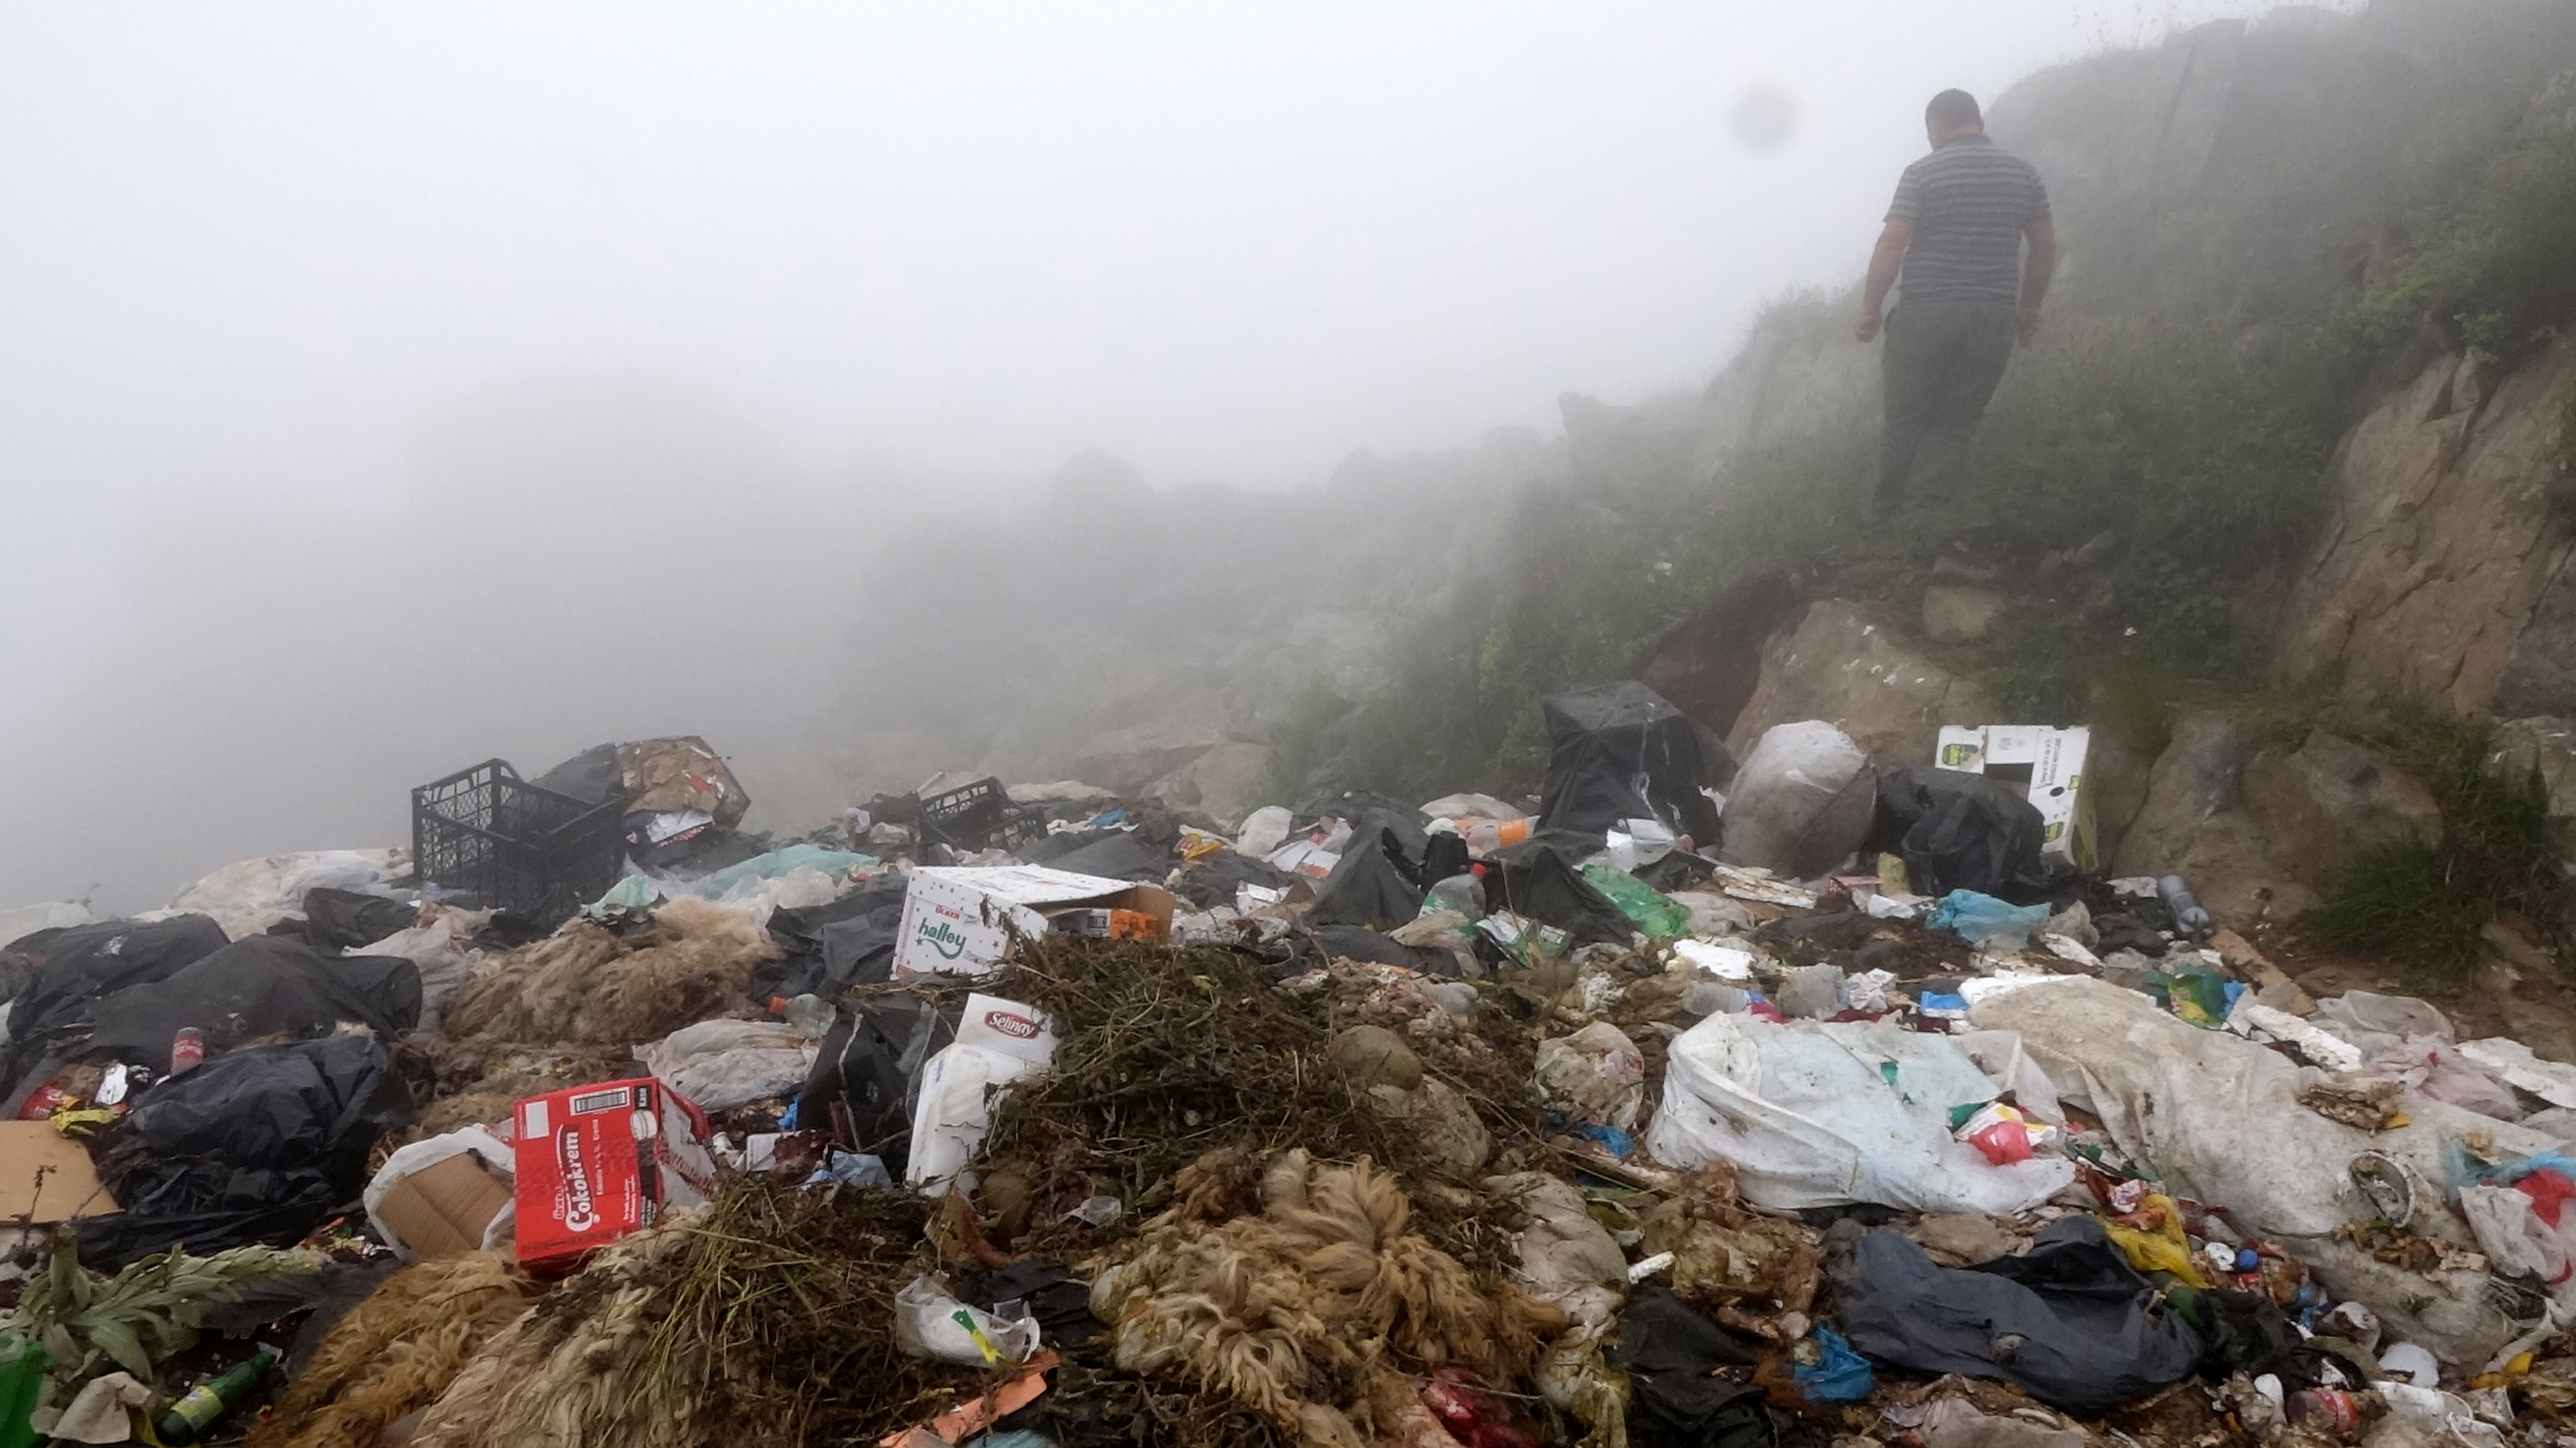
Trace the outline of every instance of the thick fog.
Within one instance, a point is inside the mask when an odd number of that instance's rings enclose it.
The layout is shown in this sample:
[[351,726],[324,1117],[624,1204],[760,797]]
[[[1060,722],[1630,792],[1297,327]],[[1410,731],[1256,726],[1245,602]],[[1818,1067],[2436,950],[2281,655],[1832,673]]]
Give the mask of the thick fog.
[[[1025,519],[1068,455],[1100,447],[1157,486],[1310,487],[1347,455],[1462,447],[1499,424],[1554,431],[1562,391],[1622,400],[1703,381],[1765,298],[1856,276],[1932,91],[1992,93],[2044,63],[2251,6],[2000,0],[1986,5],[1665,3],[1204,6],[104,5],[27,1],[0,9],[0,748],[0,907],[57,896],[137,910],[231,858],[407,839],[407,787],[495,754],[534,771],[593,741],[691,731],[744,755],[834,740],[860,692],[887,701],[935,680],[846,677],[866,639],[902,635],[913,658],[994,574],[972,564],[983,526]],[[1154,568],[1110,547],[1090,567]]]

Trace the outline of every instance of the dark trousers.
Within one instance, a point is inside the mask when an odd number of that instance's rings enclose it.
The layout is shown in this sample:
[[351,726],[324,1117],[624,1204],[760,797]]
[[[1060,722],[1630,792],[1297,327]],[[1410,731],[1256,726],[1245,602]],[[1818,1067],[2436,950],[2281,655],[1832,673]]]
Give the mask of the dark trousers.
[[1883,515],[1911,499],[1934,504],[1954,499],[1966,488],[1973,435],[2009,361],[2015,338],[2016,307],[2012,304],[1904,304],[1893,310],[1884,327],[1883,370],[1885,414],[1875,511]]

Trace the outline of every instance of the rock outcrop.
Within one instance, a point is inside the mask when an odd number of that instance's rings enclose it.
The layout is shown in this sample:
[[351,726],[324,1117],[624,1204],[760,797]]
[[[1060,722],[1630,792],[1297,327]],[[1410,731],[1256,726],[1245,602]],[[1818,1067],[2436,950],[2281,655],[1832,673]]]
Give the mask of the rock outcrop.
[[1980,686],[1931,662],[1848,601],[1828,598],[1810,606],[1795,627],[1778,634],[1764,647],[1758,685],[1727,735],[1729,751],[1741,759],[1772,725],[1810,719],[1823,719],[1840,727],[1882,770],[1929,763],[1942,725],[1995,722],[1998,710]]
[[2434,700],[2453,709],[2521,716],[2576,713],[2576,577],[2570,577],[2571,532],[2551,504],[2573,371],[2570,347],[2564,340],[2502,378],[2474,357],[2444,356],[2361,422],[2344,442],[2335,466],[2337,497],[2330,521],[2292,582],[2277,634],[2276,669],[2286,681],[2338,664],[2356,697],[2401,694]]
[[2112,863],[2113,874],[2133,875],[2183,874],[2222,922],[2240,926],[2288,919],[2316,905],[2338,864],[2352,844],[2410,831],[2434,838],[2442,831],[2438,807],[2426,786],[2382,752],[2326,731],[2312,731],[2294,748],[2255,745],[2227,715],[2211,712],[2183,716],[2149,775],[2145,800],[2123,830]]

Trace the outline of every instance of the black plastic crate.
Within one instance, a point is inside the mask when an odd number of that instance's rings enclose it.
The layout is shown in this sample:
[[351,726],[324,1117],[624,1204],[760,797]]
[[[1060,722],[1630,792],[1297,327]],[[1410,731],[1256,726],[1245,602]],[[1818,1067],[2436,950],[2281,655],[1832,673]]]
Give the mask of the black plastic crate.
[[971,852],[986,848],[1014,848],[1044,834],[1043,812],[1034,806],[1014,805],[998,778],[987,778],[956,789],[920,799],[919,819],[924,840]]
[[480,906],[503,908],[550,925],[561,921],[615,884],[624,863],[623,798],[593,803],[526,783],[507,762],[496,758],[413,790],[413,851],[419,878],[444,889],[471,895]]

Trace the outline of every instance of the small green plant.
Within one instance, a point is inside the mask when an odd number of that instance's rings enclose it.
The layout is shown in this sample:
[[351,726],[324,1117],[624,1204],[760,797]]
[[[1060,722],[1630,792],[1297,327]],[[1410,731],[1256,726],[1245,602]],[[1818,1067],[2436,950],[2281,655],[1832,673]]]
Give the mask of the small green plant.
[[2224,645],[2231,627],[2231,612],[2216,578],[2204,570],[2192,567],[2160,550],[2144,549],[2134,552],[2122,568],[2117,583],[2118,599],[2142,637],[2185,655],[2212,653]]
[[2443,830],[2438,842],[2413,833],[2359,844],[2337,865],[2323,904],[2310,918],[2319,931],[2335,942],[2457,968],[2477,960],[2483,926],[2503,915],[2514,914],[2556,937],[2567,933],[2566,835],[2551,812],[2548,788],[2535,770],[2513,771],[2494,762],[2495,728],[2491,721],[2450,715],[2408,700],[2346,726],[2355,736],[2389,750],[2426,778],[2441,812]]
[[2003,716],[2015,722],[2063,726],[2076,722],[2078,703],[2071,634],[2061,622],[2049,619],[2026,623],[2013,632],[1989,675],[1989,687]]

